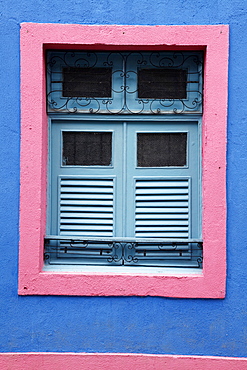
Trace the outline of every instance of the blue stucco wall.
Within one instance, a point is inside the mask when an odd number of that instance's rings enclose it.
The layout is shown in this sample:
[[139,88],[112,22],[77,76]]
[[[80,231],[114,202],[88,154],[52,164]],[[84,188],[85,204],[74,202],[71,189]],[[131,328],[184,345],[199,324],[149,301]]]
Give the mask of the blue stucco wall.
[[[1,26],[0,39],[1,67],[0,71],[1,101],[2,105],[0,133],[0,325],[0,351],[46,351],[127,352],[199,355],[247,356],[247,307],[246,303],[247,287],[246,261],[247,257],[247,196],[247,109],[245,105],[247,98],[247,70],[246,66],[247,54],[246,34],[247,30],[247,7],[242,0],[172,0],[157,0],[153,2],[145,0],[90,0],[86,1],[78,0],[32,0],[26,1],[0,0],[0,14]],[[227,181],[228,203],[227,240],[228,253],[227,295],[224,300],[178,299],[147,297],[45,297],[31,296],[25,297],[17,295],[18,239],[19,175],[20,106],[19,75],[20,75],[19,32],[21,22],[49,22],[53,23],[169,25],[176,24],[230,24],[230,30],[228,144],[228,160]]]

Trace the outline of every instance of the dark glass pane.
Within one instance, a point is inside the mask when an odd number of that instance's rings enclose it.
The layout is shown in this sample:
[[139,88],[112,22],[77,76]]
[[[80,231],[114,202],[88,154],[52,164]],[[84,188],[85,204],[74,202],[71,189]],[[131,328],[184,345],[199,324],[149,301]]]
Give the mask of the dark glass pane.
[[186,166],[186,157],[187,137],[187,133],[138,133],[137,136],[137,159],[138,167],[156,167],[179,166]]
[[63,68],[63,96],[66,97],[99,97],[97,98],[111,97],[112,73],[112,68],[79,68],[72,67],[68,68]]
[[82,165],[89,166],[94,165],[107,166],[111,165],[112,151],[112,133],[104,132],[67,132],[63,131],[63,165]]
[[186,99],[187,70],[177,69],[140,69],[138,72],[138,98],[163,99]]

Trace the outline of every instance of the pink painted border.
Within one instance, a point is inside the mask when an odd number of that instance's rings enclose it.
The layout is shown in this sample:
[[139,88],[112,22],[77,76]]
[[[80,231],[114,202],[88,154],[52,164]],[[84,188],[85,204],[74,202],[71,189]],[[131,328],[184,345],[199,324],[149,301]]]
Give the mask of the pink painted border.
[[221,370],[242,370],[247,369],[247,358],[203,356],[158,355],[138,354],[91,353],[34,353],[0,353],[0,366],[1,370],[8,370],[6,369],[17,370],[35,369],[44,370],[51,369],[55,370],[74,369],[72,370],[90,369],[124,370],[128,369],[141,370],[159,370],[163,369],[170,370],[189,370],[193,369],[202,370],[210,370],[214,369]]
[[[223,298],[225,294],[226,266],[226,144],[227,98],[228,38],[228,25],[206,26],[100,26],[23,23],[21,27],[21,176],[20,221],[19,276],[19,294],[64,295],[106,295],[110,296],[123,295],[212,298]],[[133,274],[126,275],[105,273],[58,273],[42,271],[43,261],[43,241],[45,233],[46,215],[47,153],[47,121],[45,97],[45,69],[44,52],[45,48],[86,48],[102,50],[107,49],[155,49],[159,50],[174,49],[202,49],[206,51],[204,85],[203,144],[203,220],[204,266],[202,275],[179,274],[175,275]]]

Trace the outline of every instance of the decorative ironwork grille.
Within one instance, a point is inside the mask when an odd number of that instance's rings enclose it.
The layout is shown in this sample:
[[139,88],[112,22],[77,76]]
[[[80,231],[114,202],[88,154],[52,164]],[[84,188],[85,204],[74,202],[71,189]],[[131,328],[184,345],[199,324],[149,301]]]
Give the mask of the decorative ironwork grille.
[[142,114],[202,113],[202,69],[203,53],[198,51],[136,52],[104,52],[82,51],[48,51],[47,56],[47,106],[48,112],[67,113]]
[[61,264],[70,265],[107,265],[112,266],[116,265],[156,267],[186,267],[201,268],[202,262],[202,240],[168,240],[167,241],[154,239],[127,239],[123,240],[115,238],[108,239],[94,239],[96,238],[84,239],[76,238],[72,239],[64,237],[47,237],[45,240],[45,262],[51,265]]

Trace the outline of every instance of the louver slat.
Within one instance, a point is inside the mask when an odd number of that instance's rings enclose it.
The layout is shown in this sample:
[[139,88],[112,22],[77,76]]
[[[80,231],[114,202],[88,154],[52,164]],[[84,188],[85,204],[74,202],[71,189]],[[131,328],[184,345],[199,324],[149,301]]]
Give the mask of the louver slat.
[[173,180],[175,179],[150,180],[140,179],[136,180],[136,195],[135,199],[136,203],[135,216],[135,237],[183,238],[189,238],[189,179],[184,179]]
[[109,237],[113,236],[113,208],[114,186],[114,179],[97,179],[79,178],[75,179],[67,178],[62,178],[60,182],[60,217],[59,221],[60,229],[60,235],[70,235],[88,237]]

